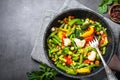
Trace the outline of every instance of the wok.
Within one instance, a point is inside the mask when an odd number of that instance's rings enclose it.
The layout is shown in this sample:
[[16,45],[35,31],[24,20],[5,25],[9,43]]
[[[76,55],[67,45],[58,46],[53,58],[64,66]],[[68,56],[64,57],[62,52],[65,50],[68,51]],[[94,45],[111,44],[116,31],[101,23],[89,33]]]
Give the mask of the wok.
[[104,57],[105,60],[108,64],[109,62],[110,61],[115,50],[114,45],[115,47],[115,42],[113,33],[110,27],[106,21],[105,21],[103,17],[96,13],[92,11],[84,9],[80,9],[76,8],[77,9],[72,9],[65,11],[61,12],[63,13],[58,14],[55,16],[54,17],[50,22],[46,29],[45,33],[44,34],[44,45],[43,43],[45,54],[48,60],[52,67],[60,73],[68,77],[75,78],[79,78],[79,79],[90,77],[95,75],[100,72],[100,71],[104,69],[103,65],[101,63],[99,67],[95,69],[89,74],[82,74],[74,75],[70,75],[64,72],[56,67],[48,56],[48,49],[47,42],[47,38],[51,32],[51,28],[55,26],[60,26],[60,24],[56,21],[61,20],[66,17],[71,16],[71,15],[76,17],[79,18],[83,19],[88,18],[93,20],[96,21],[100,22],[106,29],[107,27],[107,31],[108,37],[107,35],[108,39],[108,43],[109,42],[107,46],[106,53]]

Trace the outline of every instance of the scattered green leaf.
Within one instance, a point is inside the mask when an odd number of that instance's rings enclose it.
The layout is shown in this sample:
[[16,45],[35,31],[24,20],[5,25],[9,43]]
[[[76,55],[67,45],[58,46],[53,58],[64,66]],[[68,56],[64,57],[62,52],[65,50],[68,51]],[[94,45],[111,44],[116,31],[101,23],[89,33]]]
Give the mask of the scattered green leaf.
[[102,14],[107,12],[108,8],[107,10],[107,5],[105,3],[104,5],[98,8],[98,12]]
[[41,62],[40,61],[39,69],[40,67],[40,71],[36,71],[28,72],[27,75],[28,79],[31,80],[57,80],[56,75],[59,73],[57,71],[45,64]]
[[102,14],[107,12],[108,10],[108,6],[115,4],[119,4],[119,0],[101,0],[98,5],[98,12]]

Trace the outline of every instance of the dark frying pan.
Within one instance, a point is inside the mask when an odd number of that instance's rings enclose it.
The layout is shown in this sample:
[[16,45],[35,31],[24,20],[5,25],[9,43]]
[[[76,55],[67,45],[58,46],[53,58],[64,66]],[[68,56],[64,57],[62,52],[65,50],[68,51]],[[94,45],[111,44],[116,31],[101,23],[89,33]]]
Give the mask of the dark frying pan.
[[80,9],[76,8],[78,9],[71,9],[63,12],[54,17],[49,24],[45,32],[44,37],[44,46],[45,54],[48,60],[52,67],[58,71],[60,73],[68,77],[77,78],[85,78],[93,76],[100,72],[100,71],[104,69],[103,65],[101,63],[100,67],[99,67],[94,70],[89,74],[82,75],[80,74],[73,76],[74,75],[70,75],[62,71],[56,67],[48,56],[48,52],[47,48],[48,50],[47,42],[47,38],[51,32],[51,28],[55,26],[59,26],[60,24],[56,21],[61,20],[65,17],[72,15],[78,18],[83,18],[81,19],[89,18],[96,21],[100,22],[103,26],[107,28],[108,38],[109,45],[108,43],[106,53],[104,57],[104,58],[107,63],[109,63],[109,60],[110,62],[112,56],[115,49],[114,46],[115,46],[115,42],[113,33],[110,27],[107,22],[103,19],[103,17],[96,13],[92,11],[84,9]]

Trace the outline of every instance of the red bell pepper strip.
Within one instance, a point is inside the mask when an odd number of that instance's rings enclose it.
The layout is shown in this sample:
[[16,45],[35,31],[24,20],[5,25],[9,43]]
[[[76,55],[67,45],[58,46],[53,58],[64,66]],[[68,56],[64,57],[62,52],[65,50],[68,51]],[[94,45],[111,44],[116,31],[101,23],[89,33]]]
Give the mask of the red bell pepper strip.
[[62,46],[64,46],[64,38],[66,38],[66,35],[64,33],[62,36]]
[[94,37],[94,35],[93,34],[85,38],[86,42],[92,41]]
[[64,23],[68,24],[67,18],[65,18],[63,19]]

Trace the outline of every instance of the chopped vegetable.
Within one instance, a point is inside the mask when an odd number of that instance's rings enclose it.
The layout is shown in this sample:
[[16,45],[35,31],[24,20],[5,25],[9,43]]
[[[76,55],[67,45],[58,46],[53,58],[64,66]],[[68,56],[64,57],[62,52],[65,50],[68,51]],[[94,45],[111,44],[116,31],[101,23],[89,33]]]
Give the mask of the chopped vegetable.
[[74,40],[77,46],[80,47],[84,47],[84,46],[86,42],[85,40],[81,40],[76,38]]
[[89,30],[88,30],[79,36],[86,38],[84,37],[87,37],[93,34],[94,32],[94,28],[95,27],[91,26],[89,28]]
[[91,72],[89,67],[86,67],[78,69],[75,71],[78,73],[84,74],[89,73]]
[[91,51],[90,56],[89,54],[88,58],[90,61],[94,61],[96,57],[96,52],[95,51]]
[[58,24],[59,22],[61,25],[57,27],[53,26],[54,30],[52,30],[50,34],[49,34],[47,39],[48,51],[48,55],[56,66],[59,69],[68,74],[72,75],[83,74],[87,74],[91,73],[94,68],[99,67],[101,63],[100,58],[100,57],[97,52],[96,49],[90,46],[89,41],[93,40],[94,36],[96,36],[100,44],[99,46],[100,50],[103,54],[101,55],[105,55],[106,53],[106,48],[108,43],[107,34],[106,28],[99,22],[92,20],[88,18],[84,19],[77,18],[74,16],[70,16],[66,17],[62,20],[58,20]]
[[63,38],[64,43],[64,47],[65,46],[71,45],[71,40],[68,38]]

